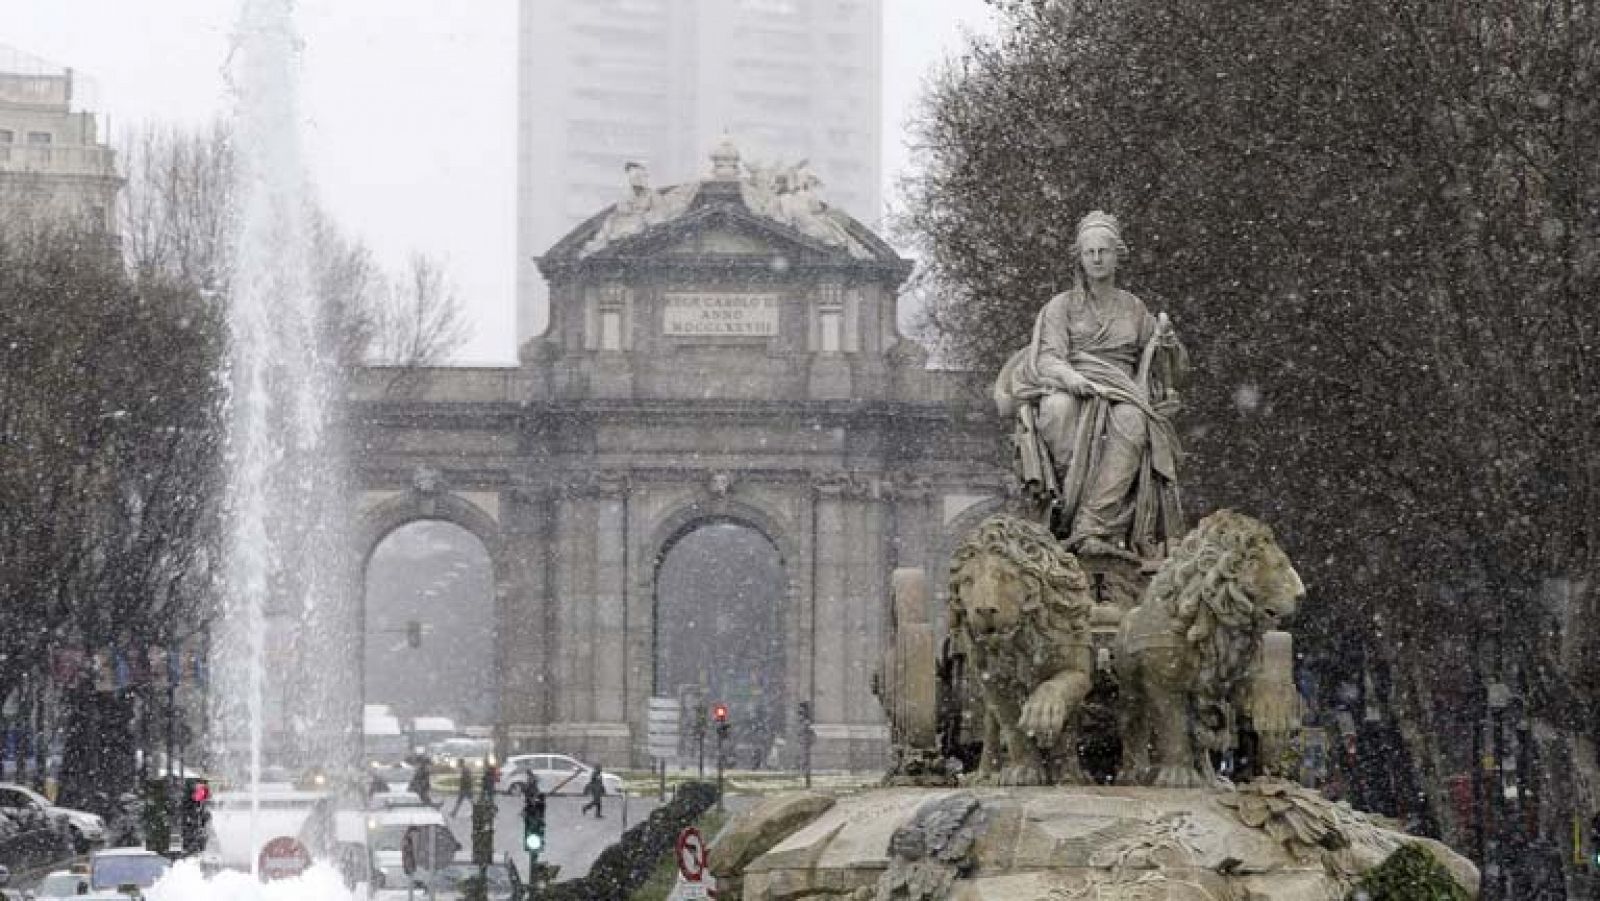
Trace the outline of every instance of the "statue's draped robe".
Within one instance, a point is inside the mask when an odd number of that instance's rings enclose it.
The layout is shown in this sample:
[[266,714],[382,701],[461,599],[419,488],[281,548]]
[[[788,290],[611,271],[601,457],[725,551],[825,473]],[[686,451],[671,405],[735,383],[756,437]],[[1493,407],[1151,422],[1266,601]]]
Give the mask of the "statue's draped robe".
[[[1053,297],[1038,314],[1031,342],[1002,368],[995,392],[1003,416],[1016,416],[1017,470],[1026,490],[1043,502],[1054,502],[1054,529],[1070,547],[1089,537],[1111,541],[1147,558],[1162,556],[1167,543],[1183,533],[1177,478],[1179,446],[1170,417],[1176,407],[1175,383],[1187,364],[1182,348],[1173,341],[1164,347],[1157,337],[1157,321],[1135,295],[1119,290],[1103,312],[1097,314],[1083,289],[1077,288]],[[1079,398],[1065,391],[1064,371],[1073,370],[1097,387],[1096,397]]]

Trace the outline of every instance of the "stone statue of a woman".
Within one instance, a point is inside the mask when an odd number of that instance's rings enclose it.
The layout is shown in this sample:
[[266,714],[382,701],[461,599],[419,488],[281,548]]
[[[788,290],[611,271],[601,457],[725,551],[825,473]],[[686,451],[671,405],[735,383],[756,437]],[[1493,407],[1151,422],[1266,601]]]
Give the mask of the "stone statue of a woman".
[[1147,561],[1165,556],[1166,545],[1184,533],[1176,477],[1180,452],[1171,417],[1178,407],[1177,390],[1188,360],[1165,315],[1154,317],[1138,297],[1117,287],[1116,270],[1129,253],[1117,218],[1097,210],[1080,220],[1075,241],[1077,263],[1074,287],[1052,298],[1037,315],[1031,342],[1008,361],[996,382],[995,397],[1003,418],[1014,418],[1018,476],[1056,535],[1081,556],[1110,556]]

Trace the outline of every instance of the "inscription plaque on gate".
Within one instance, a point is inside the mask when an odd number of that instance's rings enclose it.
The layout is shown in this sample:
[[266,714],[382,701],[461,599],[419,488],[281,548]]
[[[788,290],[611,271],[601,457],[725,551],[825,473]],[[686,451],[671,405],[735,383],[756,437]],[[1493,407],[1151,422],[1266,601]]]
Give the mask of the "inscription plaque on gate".
[[669,337],[770,337],[778,334],[779,308],[779,294],[769,293],[682,292],[664,294],[663,334]]

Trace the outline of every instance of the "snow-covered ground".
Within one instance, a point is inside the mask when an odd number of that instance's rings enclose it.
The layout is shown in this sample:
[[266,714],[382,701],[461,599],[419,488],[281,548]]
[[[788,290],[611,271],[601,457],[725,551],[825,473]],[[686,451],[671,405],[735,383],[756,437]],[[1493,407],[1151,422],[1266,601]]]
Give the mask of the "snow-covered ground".
[[325,865],[312,866],[301,878],[263,883],[247,873],[225,870],[208,879],[195,861],[180,861],[144,896],[151,901],[354,901],[336,869]]

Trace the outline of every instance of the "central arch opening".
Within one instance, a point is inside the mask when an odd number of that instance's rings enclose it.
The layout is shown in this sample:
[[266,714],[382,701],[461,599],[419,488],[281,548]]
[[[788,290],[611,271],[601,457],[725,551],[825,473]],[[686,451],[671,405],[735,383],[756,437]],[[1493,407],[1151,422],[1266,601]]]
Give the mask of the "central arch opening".
[[668,544],[659,561],[656,580],[654,678],[655,694],[708,704],[719,700],[729,706],[734,738],[733,760],[737,766],[762,768],[772,760],[776,741],[783,735],[786,706],[787,640],[784,625],[787,580],[784,562],[776,546],[760,531],[738,521],[697,522]]

